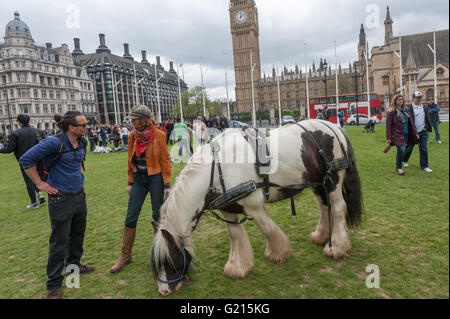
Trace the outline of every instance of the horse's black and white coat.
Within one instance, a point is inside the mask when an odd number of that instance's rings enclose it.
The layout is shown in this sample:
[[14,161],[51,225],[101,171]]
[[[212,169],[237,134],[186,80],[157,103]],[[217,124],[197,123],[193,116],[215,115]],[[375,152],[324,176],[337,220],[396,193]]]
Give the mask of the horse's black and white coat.
[[[157,279],[160,292],[166,294],[174,289],[174,285],[162,283],[179,277],[183,269],[189,271],[191,261],[194,256],[191,234],[201,216],[208,190],[212,158],[210,145],[205,145],[195,153],[178,177],[171,194],[161,209],[161,222],[155,229],[155,236],[151,251],[151,262],[154,275]],[[326,257],[337,259],[348,256],[351,252],[351,245],[348,233],[348,226],[355,226],[360,223],[362,212],[361,186],[352,148],[344,131],[327,122],[316,120],[301,121],[301,125],[309,131],[325,153],[328,160],[347,157],[349,161],[349,168],[332,173],[332,180],[327,183],[331,208],[332,250],[327,243],[330,239],[327,197],[323,186],[315,186],[313,190],[320,208],[320,218],[317,228],[311,235],[312,242],[318,245],[325,245],[323,252]],[[322,183],[327,168],[325,162],[313,140],[302,128],[294,124],[271,131],[267,141],[271,156],[270,182],[281,186]],[[242,217],[237,214],[245,214],[251,218],[267,239],[265,255],[268,260],[278,263],[287,260],[290,250],[290,246],[288,238],[269,216],[264,206],[265,202],[276,202],[293,196],[300,191],[282,187],[270,187],[268,201],[264,198],[263,190],[259,189],[222,212],[225,218],[232,221],[237,221]],[[220,160],[227,189],[251,180],[260,183],[262,179],[256,170],[254,152],[245,138],[243,131],[237,129],[227,131],[215,138],[220,147],[218,154]],[[242,225],[227,224],[231,243],[229,258],[224,268],[224,275],[231,278],[244,277],[254,267],[253,252],[246,231]],[[214,187],[221,189],[216,168]],[[183,255],[188,257],[186,266]]]

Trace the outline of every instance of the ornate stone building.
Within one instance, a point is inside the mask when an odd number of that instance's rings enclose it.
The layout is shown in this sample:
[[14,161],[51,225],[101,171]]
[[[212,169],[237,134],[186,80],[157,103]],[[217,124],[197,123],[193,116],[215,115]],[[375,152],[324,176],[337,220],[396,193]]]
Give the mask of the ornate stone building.
[[[172,109],[178,100],[178,75],[173,66],[173,62],[169,62],[169,70],[165,71],[160,62],[160,57],[156,56],[156,66],[147,61],[146,51],[142,51],[142,62],[135,61],[129,52],[129,44],[124,42],[124,52],[123,56],[112,54],[110,49],[106,46],[105,35],[99,33],[99,46],[95,53],[84,54],[80,47],[80,39],[74,38],[75,49],[72,53],[76,65],[86,68],[88,73],[95,81],[95,94],[100,116],[100,122],[110,124],[116,123],[115,115],[117,112],[117,122],[120,123],[126,119],[131,108],[137,104],[143,104],[149,107],[157,117],[158,111],[158,98],[157,89],[159,92],[162,121],[172,116]],[[188,89],[184,81],[180,79],[181,92]],[[160,79],[156,87],[156,72]]]
[[[370,79],[371,85],[386,105],[390,97],[394,94],[401,91],[400,84],[400,59],[394,52],[400,55],[400,41],[401,43],[401,53],[403,72],[403,94],[405,95],[407,102],[410,102],[412,94],[415,90],[421,90],[427,97],[434,96],[434,70],[433,55],[432,51],[428,48],[428,44],[433,48],[433,32],[428,32],[408,35],[394,36],[393,27],[394,22],[390,13],[389,7],[387,7],[385,22],[385,40],[383,45],[373,47],[371,51],[371,56],[369,64]],[[437,93],[438,103],[444,107],[448,107],[449,101],[449,29],[436,31],[437,81]]]
[[0,44],[0,129],[5,134],[11,124],[13,130],[17,128],[15,119],[21,112],[31,116],[31,125],[44,130],[55,128],[53,117],[55,113],[64,113],[70,110],[80,111],[88,118],[92,120],[96,117],[97,113],[94,94],[94,83],[88,75],[86,69],[74,65],[73,58],[67,45],[63,44],[59,47],[53,48],[51,42],[43,46],[36,45],[33,39],[29,28],[20,18],[19,12],[14,12],[14,19],[6,25],[4,43]]
[[[254,65],[254,91],[256,112],[262,112],[278,108],[278,92],[277,77],[275,67],[273,67],[272,74],[261,74],[259,39],[258,11],[254,0],[231,0],[229,6],[230,22],[232,38],[236,86],[236,106],[233,113],[249,113],[252,107],[251,61]],[[280,96],[282,109],[299,109],[301,114],[305,114],[307,102],[306,85],[306,75],[297,65],[289,70],[285,67],[278,72],[280,79]],[[348,68],[329,66],[327,70],[327,87],[329,96],[335,95],[335,75],[338,71],[340,94],[354,93],[357,86],[359,93],[366,89],[365,73],[361,72],[361,64],[357,60],[354,65],[350,64]],[[308,72],[309,96],[325,96],[325,77],[324,62],[322,58],[318,67],[313,63]]]

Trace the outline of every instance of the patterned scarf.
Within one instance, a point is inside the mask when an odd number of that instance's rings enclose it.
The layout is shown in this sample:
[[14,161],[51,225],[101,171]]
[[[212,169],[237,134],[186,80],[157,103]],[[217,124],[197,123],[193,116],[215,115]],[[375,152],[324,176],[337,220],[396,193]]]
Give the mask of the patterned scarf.
[[154,126],[150,129],[147,129],[141,132],[140,132],[135,129],[134,131],[136,139],[135,144],[135,153],[138,158],[142,153],[144,153],[146,148],[150,145],[153,139],[156,126]]
[[406,110],[405,106],[401,106],[403,107],[399,107],[396,109],[398,118],[401,123],[403,124],[407,122],[409,118],[409,116]]

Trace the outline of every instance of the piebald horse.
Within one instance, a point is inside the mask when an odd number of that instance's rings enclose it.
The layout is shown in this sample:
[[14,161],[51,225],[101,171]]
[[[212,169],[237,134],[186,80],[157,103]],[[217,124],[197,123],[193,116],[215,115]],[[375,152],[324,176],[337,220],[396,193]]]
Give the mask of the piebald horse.
[[[310,237],[313,244],[325,246],[322,254],[329,258],[336,259],[348,256],[351,252],[351,244],[348,233],[348,226],[356,226],[361,222],[362,208],[361,184],[351,144],[344,131],[328,122],[317,120],[300,121],[301,126],[293,124],[271,131],[266,140],[272,159],[272,166],[269,175],[271,183],[283,186],[298,184],[310,185],[316,197],[321,212],[317,227]],[[210,144],[198,148],[178,177],[170,195],[161,208],[161,218],[159,223],[153,223],[155,234],[150,253],[152,270],[160,293],[165,296],[180,288],[182,280],[192,269],[191,263],[194,258],[192,235],[204,210],[205,198],[208,193],[211,174],[212,153]],[[265,257],[276,264],[287,260],[291,249],[288,237],[269,216],[264,205],[267,202],[271,203],[290,198],[301,191],[284,187],[270,187],[268,200],[264,195],[262,187],[220,212],[226,220],[238,222],[244,214],[254,222],[267,239]],[[217,155],[221,163],[226,190],[248,181],[263,182],[255,166],[255,153],[241,129],[229,129],[214,139],[220,147]],[[243,278],[254,268],[253,250],[246,232],[242,224],[227,224],[231,245],[228,260],[224,268],[224,275],[230,278]],[[327,170],[327,164],[319,152],[318,144],[329,160],[347,157],[349,166],[343,170],[335,171],[331,174],[332,182],[327,184],[328,194],[321,185]],[[216,190],[222,190],[216,165],[213,183]],[[331,228],[331,248],[329,245]],[[329,203],[331,208],[329,221]]]

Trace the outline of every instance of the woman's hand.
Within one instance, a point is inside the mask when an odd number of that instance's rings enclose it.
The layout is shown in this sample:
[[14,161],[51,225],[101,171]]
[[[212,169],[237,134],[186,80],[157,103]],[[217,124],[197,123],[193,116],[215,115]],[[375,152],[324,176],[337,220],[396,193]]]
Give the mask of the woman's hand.
[[166,198],[170,195],[171,189],[165,189],[164,192],[164,198]]
[[130,186],[127,186],[127,192],[130,197],[130,195],[131,191],[133,186],[132,185],[128,185]]
[[390,140],[385,141],[388,143],[386,144],[391,144],[392,141]]
[[416,135],[416,138],[419,139],[421,137],[418,135]]

